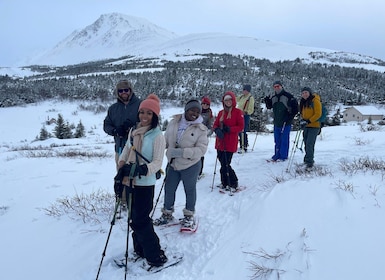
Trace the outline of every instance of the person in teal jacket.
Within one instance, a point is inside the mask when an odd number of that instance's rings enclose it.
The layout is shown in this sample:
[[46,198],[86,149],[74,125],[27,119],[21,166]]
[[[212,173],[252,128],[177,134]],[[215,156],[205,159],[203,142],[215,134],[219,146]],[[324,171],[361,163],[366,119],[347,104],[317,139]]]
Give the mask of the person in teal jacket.
[[[150,94],[145,100],[141,102],[138,113],[139,123],[128,132],[128,140],[119,158],[118,166],[120,170],[125,168],[128,172],[124,172],[123,185],[130,186],[132,193],[131,216],[131,224],[134,250],[137,255],[146,259],[149,264],[153,266],[161,266],[168,260],[160,246],[158,237],[155,232],[150,214],[153,208],[154,191],[156,179],[156,174],[161,168],[163,161],[166,144],[163,134],[159,127],[160,99],[154,94]],[[128,176],[129,173],[133,178],[131,182]]]

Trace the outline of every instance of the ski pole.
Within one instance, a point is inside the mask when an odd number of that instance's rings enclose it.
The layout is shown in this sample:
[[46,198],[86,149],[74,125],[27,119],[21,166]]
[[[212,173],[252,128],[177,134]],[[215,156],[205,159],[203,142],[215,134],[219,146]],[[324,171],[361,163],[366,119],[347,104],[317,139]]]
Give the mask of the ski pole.
[[256,142],[258,134],[258,132],[256,129],[256,136],[253,143],[252,150],[253,152],[254,150],[254,149]]
[[158,203],[162,192],[165,185],[166,179],[168,174],[169,168],[174,159],[173,157],[170,161],[171,162],[167,164],[166,169],[166,173],[164,178],[163,181],[162,185],[157,198],[156,202],[154,206],[151,214],[150,216],[151,220],[153,216]]
[[213,181],[212,179],[211,191],[213,191],[214,184],[216,173],[216,169],[218,160],[217,156],[216,159],[214,168]]
[[301,131],[303,130],[299,129],[301,130],[297,130],[294,142],[293,141],[293,146],[291,152],[288,162],[288,166],[287,167],[286,172],[290,172],[289,171],[291,168],[294,158],[295,152],[298,147],[299,139],[301,135]]
[[[125,186],[126,190],[126,198],[128,211],[127,224],[126,246],[125,257],[125,275],[124,279],[126,280],[127,279],[128,261],[128,255],[129,235],[129,230],[131,217],[132,199],[133,185],[132,187],[133,179],[130,175],[130,182],[129,187]],[[127,189],[128,187],[128,191]]]
[[106,252],[106,251],[110,237],[112,231],[113,225],[114,227],[117,212],[121,201],[120,197],[117,197],[116,203],[115,205],[114,214],[112,219],[110,228],[107,239],[102,255],[102,257],[99,266],[96,278],[96,280],[98,280],[99,275],[101,268]]

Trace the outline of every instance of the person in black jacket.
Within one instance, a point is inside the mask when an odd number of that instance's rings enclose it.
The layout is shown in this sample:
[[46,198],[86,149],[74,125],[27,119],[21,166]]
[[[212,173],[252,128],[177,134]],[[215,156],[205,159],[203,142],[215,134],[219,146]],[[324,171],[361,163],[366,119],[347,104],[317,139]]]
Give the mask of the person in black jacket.
[[274,94],[271,96],[266,96],[264,100],[266,105],[267,109],[273,109],[274,125],[274,134],[275,150],[274,154],[271,159],[271,161],[283,161],[288,158],[289,144],[289,139],[291,128],[292,122],[294,118],[298,112],[298,103],[294,96],[285,90],[282,85],[281,81],[275,81],[273,84]]
[[[107,116],[105,117],[104,122],[103,128],[106,133],[114,137],[115,147],[115,163],[118,171],[118,160],[121,153],[127,141],[128,135],[128,131],[139,121],[138,116],[138,111],[141,101],[134,93],[132,85],[128,80],[122,80],[117,83],[115,90],[115,93],[117,97],[117,101],[108,108]],[[122,206],[124,207],[126,202],[122,198]],[[122,196],[125,198],[125,195]]]

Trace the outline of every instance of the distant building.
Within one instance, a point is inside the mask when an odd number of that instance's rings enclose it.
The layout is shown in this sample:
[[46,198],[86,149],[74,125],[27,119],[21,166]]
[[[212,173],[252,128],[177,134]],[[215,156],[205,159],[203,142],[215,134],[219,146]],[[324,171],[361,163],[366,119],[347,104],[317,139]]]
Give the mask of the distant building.
[[373,120],[381,120],[384,118],[384,114],[377,108],[374,106],[354,106],[347,108],[343,113],[343,120],[348,122],[351,121],[355,121],[359,122],[370,119],[369,118],[369,117]]

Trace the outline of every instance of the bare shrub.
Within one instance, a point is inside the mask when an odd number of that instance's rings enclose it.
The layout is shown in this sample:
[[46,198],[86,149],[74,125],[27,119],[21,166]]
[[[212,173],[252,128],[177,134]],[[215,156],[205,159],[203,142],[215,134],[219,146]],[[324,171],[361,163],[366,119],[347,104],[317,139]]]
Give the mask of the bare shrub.
[[385,162],[382,160],[374,159],[370,159],[370,158],[366,156],[367,157],[362,157],[358,159],[355,159],[351,162],[349,162],[345,159],[342,160],[340,164],[340,169],[347,174],[352,174],[356,173],[360,171],[366,172],[367,171],[385,171]]
[[77,194],[71,198],[67,196],[63,198],[57,199],[55,203],[46,208],[41,208],[48,216],[52,216],[58,218],[63,216],[67,216],[71,219],[76,220],[80,220],[84,223],[100,224],[101,223],[109,220],[109,219],[113,214],[115,203],[115,195],[107,192],[107,191],[100,189],[90,194]]

